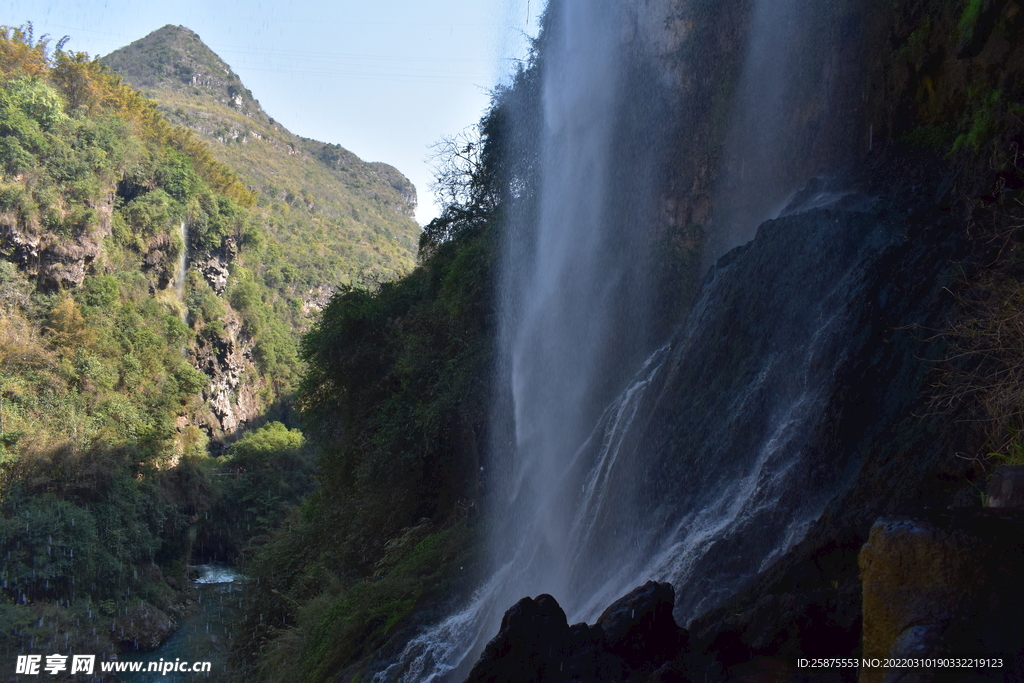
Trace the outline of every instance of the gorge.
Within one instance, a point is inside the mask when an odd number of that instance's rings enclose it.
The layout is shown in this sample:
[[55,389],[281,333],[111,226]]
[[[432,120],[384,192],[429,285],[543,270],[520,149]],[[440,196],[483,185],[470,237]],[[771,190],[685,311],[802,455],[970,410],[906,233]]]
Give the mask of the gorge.
[[[1022,474],[1024,307],[1024,13],[1018,0],[549,0],[530,53],[495,91],[478,125],[437,145],[439,216],[416,233],[416,191],[398,169],[292,133],[269,115],[228,65],[187,28],[168,25],[100,60],[51,49],[26,26],[0,34],[0,637],[7,659],[51,649],[149,661],[210,655],[220,680],[250,683],[418,682],[1019,680],[1024,671]],[[952,657],[1001,657],[1006,666],[929,672],[860,665],[812,671],[801,658]],[[233,564],[223,584],[196,571]]]

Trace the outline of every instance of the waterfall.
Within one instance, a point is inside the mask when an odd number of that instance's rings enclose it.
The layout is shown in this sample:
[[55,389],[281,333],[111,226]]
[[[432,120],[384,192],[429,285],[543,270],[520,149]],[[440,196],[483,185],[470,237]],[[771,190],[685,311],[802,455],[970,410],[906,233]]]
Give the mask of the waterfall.
[[[628,50],[634,37],[628,29],[636,20],[618,0],[567,0],[550,4],[541,95],[543,126],[540,142],[540,184],[536,219],[519,217],[519,230],[511,230],[506,244],[501,303],[501,352],[506,364],[514,417],[514,457],[490,474],[497,499],[493,517],[505,521],[491,534],[494,575],[477,592],[470,606],[412,641],[399,661],[377,676],[377,680],[458,680],[495,629],[505,609],[525,594],[552,593],[572,615],[583,598],[570,584],[575,570],[568,548],[581,534],[571,492],[599,486],[578,458],[606,404],[636,361],[642,362],[650,344],[647,302],[649,214],[653,205],[652,173],[661,144],[656,131],[660,122],[648,117],[639,130],[632,122],[646,118],[632,107],[650,108],[651,102],[625,95],[644,88],[643,79],[631,78]],[[631,420],[646,382],[641,378],[609,410]],[[664,357],[651,356],[643,367],[652,373]]]
[[[746,50],[728,119],[705,262],[750,239],[764,219],[785,215],[758,240],[760,251],[741,247],[713,266],[687,321],[668,343],[655,351],[646,303],[651,299],[649,248],[662,180],[652,177],[672,126],[643,98],[635,77],[638,55],[629,4],[610,0],[562,0],[551,2],[542,53],[542,128],[536,214],[510,221],[501,279],[498,383],[510,393],[514,445],[492,473],[491,574],[465,607],[417,636],[374,681],[460,681],[497,628],[504,611],[524,595],[553,594],[572,622],[593,621],[607,604],[651,578],[676,584],[676,617],[682,624],[712,607],[802,538],[849,472],[838,459],[823,466],[815,460],[822,410],[848,357],[841,346],[858,315],[842,303],[858,289],[872,254],[894,237],[866,219],[851,199],[846,220],[824,219],[827,209],[850,197],[840,193],[812,193],[808,201],[793,200],[802,182],[840,158],[827,147],[838,124],[817,124],[835,112],[829,88],[794,107],[800,78],[824,74],[824,84],[838,81],[829,42],[830,10],[808,12],[792,0],[756,0],[750,9]],[[506,439],[498,417],[495,439]]]
[[177,268],[175,276],[175,290],[178,298],[182,303],[182,321],[187,323],[187,307],[184,305],[185,301],[185,284],[187,268],[187,248],[188,242],[187,225],[186,221],[182,220],[179,227],[179,233],[181,238],[182,246],[179,255]]
[[646,264],[640,236],[629,234],[642,226],[612,219],[615,208],[609,199],[644,189],[619,187],[612,173],[617,119],[623,89],[622,26],[625,22],[619,3],[574,0],[556,5],[542,93],[544,129],[541,147],[541,179],[539,217],[528,253],[516,254],[516,272],[507,278],[508,303],[503,314],[512,320],[508,351],[515,430],[515,457],[500,487],[511,525],[495,534],[497,558],[521,554],[523,543],[530,547],[530,563],[508,588],[510,595],[548,592],[563,600],[569,590],[570,567],[564,552],[571,532],[572,500],[560,496],[571,460],[598,417],[594,401],[609,370],[609,359],[622,354],[622,346],[637,346],[645,321],[634,314],[630,330],[621,329],[622,296],[636,305],[644,299],[640,281]]

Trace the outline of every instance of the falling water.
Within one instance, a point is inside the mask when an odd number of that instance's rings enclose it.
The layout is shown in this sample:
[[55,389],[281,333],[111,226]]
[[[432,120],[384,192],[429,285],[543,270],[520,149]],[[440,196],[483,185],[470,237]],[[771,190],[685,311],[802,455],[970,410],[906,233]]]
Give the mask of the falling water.
[[[840,26],[841,2],[825,7],[789,0],[759,0],[752,5],[747,45],[735,94],[722,159],[711,228],[704,261],[708,265],[728,250],[749,241],[764,221],[778,216],[795,191],[809,178],[836,166],[849,150],[850,127],[856,119],[856,112],[848,106],[851,89],[860,80],[848,71],[857,59],[843,56],[841,31],[851,29]],[[851,36],[846,36],[847,44],[856,44]]]
[[[653,351],[645,302],[652,298],[648,279],[652,197],[663,189],[642,170],[659,167],[653,150],[670,143],[657,135],[671,126],[653,116],[622,115],[637,99],[628,4],[609,0],[566,0],[549,4],[548,42],[544,46],[539,197],[535,225],[513,227],[505,249],[499,379],[508,381],[514,433],[509,462],[493,474],[492,574],[464,609],[416,637],[376,681],[459,681],[497,627],[504,610],[525,595],[553,594],[572,621],[593,620],[607,604],[648,579],[667,580],[677,585],[677,618],[683,623],[714,605],[802,537],[843,474],[816,470],[811,435],[844,357],[836,345],[853,315],[842,308],[843,297],[856,289],[862,260],[883,240],[861,225],[854,241],[837,234],[820,245],[777,239],[772,264],[795,261],[779,278],[800,282],[773,313],[770,295],[746,306],[750,272],[768,272],[749,250],[715,267],[686,324],[668,345]],[[751,10],[746,55],[735,96],[707,252],[713,256],[750,239],[762,220],[785,213],[806,215],[843,199],[840,193],[793,204],[794,191],[819,167],[812,158],[818,138],[807,133],[809,116],[829,113],[828,92],[793,115],[798,69],[821,44],[794,39],[807,29],[803,10],[792,0],[756,0]],[[813,232],[814,221],[795,218],[792,229]],[[817,59],[819,72],[829,72],[832,55]],[[793,141],[804,136],[806,148],[794,153]],[[633,369],[632,381],[621,381],[624,367]],[[793,493],[816,477],[814,489]]]
[[723,162],[724,178],[717,192],[718,200],[713,216],[717,227],[705,260],[715,259],[729,249],[749,241],[757,228],[764,220],[775,217],[795,181],[780,165],[781,153],[790,141],[786,139],[788,111],[787,104],[793,102],[793,91],[796,86],[793,66],[799,10],[803,4],[792,0],[755,3],[751,20],[751,35],[737,92]]
[[[458,677],[495,628],[505,608],[523,595],[549,592],[572,606],[572,562],[565,552],[573,536],[574,498],[559,493],[583,487],[587,471],[573,466],[575,455],[601,413],[602,403],[614,397],[615,378],[635,360],[641,360],[649,339],[646,309],[647,244],[644,238],[652,198],[650,150],[658,149],[655,139],[624,124],[624,119],[641,120],[625,90],[638,87],[628,76],[631,18],[616,0],[568,0],[550,4],[542,92],[543,130],[540,145],[541,183],[536,224],[508,238],[502,315],[515,428],[515,456],[503,471],[492,473],[503,526],[492,533],[495,574],[478,592],[470,607],[412,642],[399,662],[377,678],[389,681],[400,668],[404,682]],[[644,133],[657,128],[657,121],[648,120]]]
[[[592,402],[606,373],[613,344],[628,345],[644,323],[638,320],[630,332],[619,328],[620,298],[646,263],[637,245],[643,240],[629,238],[630,227],[609,219],[615,208],[608,200],[624,190],[613,183],[614,144],[623,73],[621,15],[618,3],[574,0],[558,4],[543,89],[544,135],[541,148],[542,178],[539,217],[531,253],[517,264],[517,276],[509,279],[511,304],[504,314],[515,319],[509,347],[511,386],[514,410],[516,456],[502,488],[512,525],[495,536],[497,557],[515,557],[528,534],[532,569],[517,577],[508,594],[547,592],[559,596],[566,595],[569,570],[564,553],[573,512],[570,501],[557,496],[569,462],[597,418]],[[642,291],[634,285],[627,299],[642,302]],[[536,510],[545,517],[538,525]]]
[[182,321],[187,323],[187,309],[184,305],[185,287],[187,264],[187,248],[188,242],[187,225],[185,221],[181,221],[179,229],[182,245],[178,260],[177,270],[175,276],[175,290],[178,298],[182,303]]

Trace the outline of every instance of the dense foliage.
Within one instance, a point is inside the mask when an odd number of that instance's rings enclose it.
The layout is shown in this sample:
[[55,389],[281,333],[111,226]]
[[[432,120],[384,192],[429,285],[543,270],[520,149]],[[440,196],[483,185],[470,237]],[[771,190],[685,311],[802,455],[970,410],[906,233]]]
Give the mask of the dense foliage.
[[[224,461],[207,456],[208,433],[214,432],[202,395],[212,380],[194,364],[202,344],[242,344],[253,349],[255,383],[267,405],[287,392],[299,369],[295,334],[277,311],[288,303],[249,268],[270,246],[255,208],[257,197],[189,131],[169,125],[152,103],[83,54],[49,50],[47,40],[34,40],[29,26],[0,30],[0,554],[0,646],[5,652],[66,650],[88,634],[89,645],[76,651],[112,652],[118,637],[110,628],[140,599],[172,614],[183,608],[184,563],[217,552],[202,548],[217,541],[222,558],[238,552],[249,539],[273,526],[311,487],[311,456],[300,434],[273,423],[239,441]],[[195,267],[183,283],[178,262],[186,249],[192,263],[210,255],[229,254],[233,271],[221,298]],[[187,245],[178,228],[189,225]]]

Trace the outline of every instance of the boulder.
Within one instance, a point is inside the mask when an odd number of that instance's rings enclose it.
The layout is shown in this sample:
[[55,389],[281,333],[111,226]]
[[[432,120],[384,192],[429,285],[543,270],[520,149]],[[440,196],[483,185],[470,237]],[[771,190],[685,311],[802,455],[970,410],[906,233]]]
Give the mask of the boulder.
[[467,683],[513,683],[552,680],[566,654],[571,634],[565,613],[551,595],[543,594],[534,599],[525,596],[505,613],[498,633],[485,647],[483,652],[467,678]]
[[621,657],[633,668],[646,668],[655,662],[661,663],[670,657],[678,648],[682,634],[672,615],[675,598],[674,590],[671,584],[649,581],[644,585],[637,588],[616,601],[603,612],[596,623],[604,632],[607,650]]
[[629,679],[630,667],[622,658],[608,650],[604,631],[599,624],[591,626],[584,623],[579,623],[571,627],[570,639],[564,660],[559,663],[557,675],[551,680],[591,682]]
[[1006,466],[996,470],[989,481],[986,492],[987,496],[986,506],[993,508],[1019,508],[1024,507],[1024,466]]
[[[1024,588],[1018,578],[1024,574],[1024,511],[1010,510],[963,509],[939,511],[924,511],[911,517],[880,518],[874,525],[859,557],[862,585],[863,633],[863,658],[875,659],[914,657],[991,656],[1004,658],[1008,667],[1020,665],[1024,647],[1024,626],[1018,618],[1024,608]],[[866,667],[861,669],[859,682],[956,680],[949,671],[924,669],[892,671]]]
[[[489,642],[467,678],[465,683],[556,683],[564,681],[593,682],[630,680],[635,672],[653,672],[678,653],[680,646],[686,642],[686,631],[678,627],[673,619],[674,591],[670,584],[649,582],[611,604],[593,626],[582,623],[569,626],[564,612],[551,595],[522,599],[506,612],[497,635]],[[662,675],[663,681],[675,680],[667,669]]]
[[139,601],[130,608],[112,624],[111,631],[113,638],[124,645],[147,651],[157,649],[175,630],[178,624],[170,616],[154,606],[143,601]]

